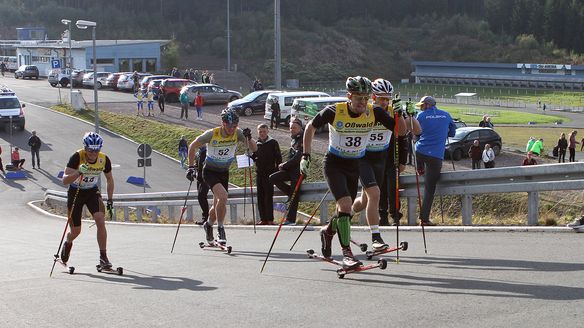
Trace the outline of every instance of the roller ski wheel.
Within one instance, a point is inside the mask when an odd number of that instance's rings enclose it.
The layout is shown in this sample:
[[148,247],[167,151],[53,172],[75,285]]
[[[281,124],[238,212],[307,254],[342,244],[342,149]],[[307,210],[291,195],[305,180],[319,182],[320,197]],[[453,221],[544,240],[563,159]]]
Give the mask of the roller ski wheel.
[[342,269],[338,269],[336,270],[337,276],[340,279],[344,279],[345,275],[345,271]]
[[388,253],[390,253],[394,252],[398,250],[406,251],[408,248],[408,242],[406,241],[401,241],[398,247],[390,247],[382,250],[376,251],[367,251],[366,254],[366,258],[370,261],[373,257]]
[[366,243],[362,243],[351,239],[351,243],[359,247],[359,248],[362,252],[366,252],[368,248],[368,245]]
[[54,255],[55,257],[55,262],[56,262],[63,266],[67,271],[70,275],[74,274],[75,270],[75,267],[71,266],[68,266],[67,263],[63,262],[58,255]]
[[227,254],[231,254],[233,249],[232,246],[228,245],[225,245],[221,243],[214,241],[215,242],[210,242],[204,243],[206,242],[201,242],[199,243],[199,247],[203,249],[208,248],[216,249],[221,250],[227,253]]
[[115,269],[114,269],[110,267],[104,267],[99,264],[97,266],[96,264],[96,269],[99,273],[116,274],[121,276],[122,274],[123,276],[123,269],[122,267],[118,267]]

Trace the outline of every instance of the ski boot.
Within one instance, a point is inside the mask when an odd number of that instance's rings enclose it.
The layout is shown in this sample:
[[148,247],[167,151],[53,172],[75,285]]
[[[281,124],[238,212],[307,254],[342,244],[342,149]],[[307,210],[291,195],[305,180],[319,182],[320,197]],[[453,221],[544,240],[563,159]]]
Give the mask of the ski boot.
[[207,221],[203,224],[203,226],[206,236],[206,240],[211,246],[214,242],[213,231],[213,228],[211,224]]
[[100,262],[99,266],[104,270],[110,270],[112,269],[112,265],[107,256],[104,256],[100,255]]
[[389,248],[389,245],[385,243],[381,237],[382,236],[374,236],[372,239],[372,248],[374,252],[383,250]]
[[342,261],[342,266],[345,270],[357,267],[362,265],[363,263],[355,258],[349,245],[345,247],[342,247],[343,258]]
[[66,241],[65,241],[62,246],[60,257],[62,262],[66,264],[68,261],[70,254],[71,249],[73,244]]
[[332,240],[334,236],[334,232],[329,231],[328,232],[330,223],[329,224],[323,227],[320,232],[321,242],[321,248],[322,256],[326,258],[331,258],[332,254],[331,246],[332,244]]
[[218,243],[224,246],[225,244],[226,246],[226,236],[224,226],[218,226],[217,231],[218,229],[217,242]]

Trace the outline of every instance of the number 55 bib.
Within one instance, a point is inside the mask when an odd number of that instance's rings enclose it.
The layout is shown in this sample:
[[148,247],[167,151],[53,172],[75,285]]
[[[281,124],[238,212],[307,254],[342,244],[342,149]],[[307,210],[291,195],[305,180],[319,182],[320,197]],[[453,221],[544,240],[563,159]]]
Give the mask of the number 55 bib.
[[335,117],[333,123],[329,125],[329,144],[328,151],[333,154],[340,157],[354,159],[364,157],[369,135],[375,123],[375,118],[373,112],[368,105],[368,111],[354,118],[349,115],[349,110],[346,102],[335,104]]

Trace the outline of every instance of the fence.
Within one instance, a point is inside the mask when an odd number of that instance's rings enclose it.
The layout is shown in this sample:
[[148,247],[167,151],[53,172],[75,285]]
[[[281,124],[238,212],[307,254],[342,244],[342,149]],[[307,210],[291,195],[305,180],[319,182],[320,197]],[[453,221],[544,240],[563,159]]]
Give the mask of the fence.
[[[528,196],[527,225],[538,225],[539,191],[584,190],[584,162],[582,163],[569,163],[459,171],[443,172],[436,190],[436,195],[458,195],[462,197],[462,225],[472,225],[472,197],[479,194],[526,192]],[[149,212],[153,222],[157,222],[161,212],[168,213],[168,217],[178,219],[187,191],[137,194],[116,194],[113,198],[116,211],[123,211],[124,221],[129,221],[130,213],[134,212],[138,221],[142,221],[144,213]],[[407,220],[409,225],[416,225],[417,193],[415,175],[402,175],[400,179],[400,185],[403,189],[399,195],[406,200],[408,207]],[[229,189],[228,210],[227,216],[232,224],[238,223],[243,203],[251,204],[249,191],[244,199],[244,188]],[[328,189],[325,182],[304,183],[301,188],[300,201],[319,201]],[[64,209],[66,205],[66,192],[49,190],[45,194],[45,201],[49,206]],[[320,223],[326,222],[329,216],[328,209],[329,203],[334,201],[330,193],[320,207]],[[194,211],[193,207],[198,205],[195,192],[190,194],[187,203],[187,217],[192,219]],[[287,197],[277,193],[273,202],[283,202]],[[423,194],[424,176],[419,179],[422,196]],[[365,225],[365,219],[362,214],[360,222]]]

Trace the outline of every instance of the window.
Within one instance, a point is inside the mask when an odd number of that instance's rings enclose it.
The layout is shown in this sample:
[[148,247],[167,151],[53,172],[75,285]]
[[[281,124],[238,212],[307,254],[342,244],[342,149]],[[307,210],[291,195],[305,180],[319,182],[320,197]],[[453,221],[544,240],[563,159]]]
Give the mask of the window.
[[141,59],[133,59],[132,64],[132,70],[135,71],[142,72],[143,70],[143,63]]
[[156,59],[147,59],[146,62],[146,72],[155,72],[156,70]]
[[[97,58],[96,60],[97,64],[102,64],[113,65],[114,63],[114,59],[112,58]],[[91,58],[90,62],[92,66],[93,64],[93,58]]]
[[119,59],[119,71],[122,72],[126,72],[130,70],[129,63],[129,59]]

